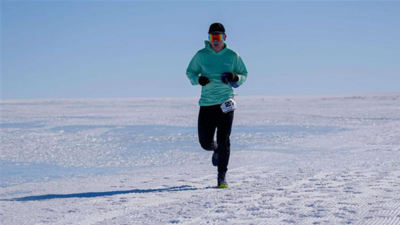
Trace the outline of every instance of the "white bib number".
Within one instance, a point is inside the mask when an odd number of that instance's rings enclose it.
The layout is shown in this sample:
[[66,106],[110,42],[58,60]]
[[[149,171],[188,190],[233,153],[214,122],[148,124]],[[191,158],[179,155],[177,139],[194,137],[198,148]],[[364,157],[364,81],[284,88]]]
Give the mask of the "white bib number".
[[221,104],[221,108],[224,113],[227,113],[235,110],[236,108],[236,102],[232,99],[230,99]]

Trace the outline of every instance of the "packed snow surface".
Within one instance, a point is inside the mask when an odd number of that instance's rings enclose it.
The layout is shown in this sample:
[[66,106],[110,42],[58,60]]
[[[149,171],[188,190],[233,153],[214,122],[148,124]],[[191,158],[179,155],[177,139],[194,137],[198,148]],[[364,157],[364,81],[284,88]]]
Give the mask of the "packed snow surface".
[[60,100],[1,100],[1,137],[0,164],[1,173],[0,194],[0,224],[238,224],[400,224],[400,93],[380,93],[376,94],[314,96],[268,96],[236,97],[238,108],[235,112],[234,126],[231,137],[231,157],[227,179],[230,189],[216,189],[217,169],[211,165],[211,152],[202,150],[197,140],[197,125],[198,107],[196,98],[163,98]]

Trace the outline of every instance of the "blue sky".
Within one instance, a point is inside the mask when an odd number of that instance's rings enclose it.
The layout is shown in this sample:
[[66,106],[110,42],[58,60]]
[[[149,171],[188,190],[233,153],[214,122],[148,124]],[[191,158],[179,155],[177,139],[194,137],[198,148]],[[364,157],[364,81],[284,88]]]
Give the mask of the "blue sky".
[[200,95],[200,86],[192,86],[186,76],[185,71],[193,55],[204,46],[209,24],[219,21],[225,25],[229,47],[239,52],[249,71],[248,81],[235,92],[240,95],[331,94],[346,93],[400,91],[400,2],[392,1],[235,1],[208,1],[204,2],[190,1],[147,2],[143,1],[1,1],[1,99],[36,98],[109,98],[150,97],[195,97]]

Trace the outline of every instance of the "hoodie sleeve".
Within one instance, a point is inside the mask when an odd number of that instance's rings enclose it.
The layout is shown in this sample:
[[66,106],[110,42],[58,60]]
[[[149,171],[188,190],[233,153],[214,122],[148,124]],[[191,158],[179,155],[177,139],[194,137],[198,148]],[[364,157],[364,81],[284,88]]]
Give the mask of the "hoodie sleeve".
[[200,60],[199,53],[196,53],[196,54],[192,59],[186,71],[186,74],[190,81],[192,85],[196,85],[200,84],[198,82],[199,75],[201,72]]
[[248,72],[247,71],[246,67],[242,59],[238,54],[236,59],[234,73],[238,75],[239,79],[238,83],[237,81],[236,83],[239,85],[241,85],[246,81]]

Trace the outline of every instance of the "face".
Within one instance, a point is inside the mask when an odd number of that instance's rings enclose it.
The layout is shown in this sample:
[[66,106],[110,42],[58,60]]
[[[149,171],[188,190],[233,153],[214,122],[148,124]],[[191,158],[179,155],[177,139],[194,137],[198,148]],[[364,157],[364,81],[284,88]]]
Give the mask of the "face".
[[[213,34],[212,39],[213,39],[212,41],[210,37],[210,43],[212,48],[217,52],[221,51],[224,47],[224,41],[226,40],[226,36],[224,33],[221,38],[221,36],[214,36]],[[211,38],[211,35],[210,36]]]

